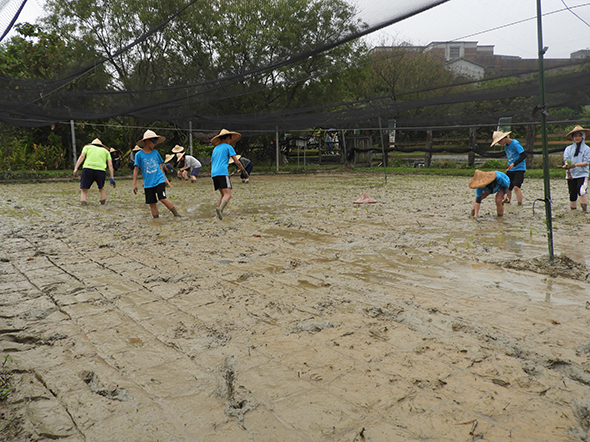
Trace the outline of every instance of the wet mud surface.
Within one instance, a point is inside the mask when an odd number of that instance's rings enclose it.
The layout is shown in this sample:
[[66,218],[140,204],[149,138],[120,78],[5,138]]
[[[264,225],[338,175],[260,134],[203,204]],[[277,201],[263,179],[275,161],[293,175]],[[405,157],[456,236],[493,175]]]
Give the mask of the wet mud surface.
[[[0,404],[0,440],[13,441],[425,441],[587,441],[590,424],[590,216],[568,208],[566,183],[552,183],[555,264],[549,266],[543,206],[535,198],[543,198],[542,180],[524,180],[525,206],[507,206],[504,218],[496,218],[493,201],[483,201],[479,222],[468,218],[474,196],[464,178],[389,176],[386,183],[380,175],[292,176],[254,176],[249,185],[234,179],[234,192],[223,222],[214,218],[217,196],[208,177],[194,184],[175,181],[167,195],[184,216],[177,220],[160,204],[161,218],[153,220],[141,195],[133,196],[130,181],[119,180],[117,189],[107,189],[107,206],[100,206],[96,189],[91,189],[89,207],[79,207],[77,183],[3,184],[0,199],[0,347],[2,351],[0,393],[5,384],[14,388]],[[378,202],[373,204],[352,204],[364,193]]]

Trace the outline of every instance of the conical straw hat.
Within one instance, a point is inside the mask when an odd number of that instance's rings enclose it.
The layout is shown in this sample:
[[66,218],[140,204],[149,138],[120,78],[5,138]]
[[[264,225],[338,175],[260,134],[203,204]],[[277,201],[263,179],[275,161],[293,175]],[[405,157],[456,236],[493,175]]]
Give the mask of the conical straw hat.
[[492,171],[486,172],[480,170],[476,170],[472,179],[469,183],[469,188],[473,189],[482,188],[493,182],[496,178],[496,172]]

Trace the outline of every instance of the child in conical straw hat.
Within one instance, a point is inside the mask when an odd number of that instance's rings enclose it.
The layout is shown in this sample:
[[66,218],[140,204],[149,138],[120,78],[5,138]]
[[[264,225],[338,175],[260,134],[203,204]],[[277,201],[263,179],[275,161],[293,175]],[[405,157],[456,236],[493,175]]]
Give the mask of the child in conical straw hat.
[[476,199],[472,208],[471,214],[476,220],[479,213],[481,202],[488,196],[492,194],[496,194],[495,200],[496,204],[498,217],[502,217],[504,213],[504,210],[502,202],[504,197],[507,193],[510,184],[510,180],[506,174],[498,171],[485,172],[480,170],[476,170],[472,179],[469,183],[469,187],[476,190]]
[[135,165],[133,173],[133,191],[137,194],[137,178],[140,169],[142,173],[146,204],[149,204],[153,218],[159,218],[159,211],[157,205],[158,200],[164,204],[177,218],[180,215],[172,202],[167,198],[165,190],[166,186],[172,187],[164,172],[164,162],[160,154],[154,147],[163,141],[167,138],[156,134],[153,130],[147,130],[144,134],[143,138],[136,143],[141,149],[135,156]]

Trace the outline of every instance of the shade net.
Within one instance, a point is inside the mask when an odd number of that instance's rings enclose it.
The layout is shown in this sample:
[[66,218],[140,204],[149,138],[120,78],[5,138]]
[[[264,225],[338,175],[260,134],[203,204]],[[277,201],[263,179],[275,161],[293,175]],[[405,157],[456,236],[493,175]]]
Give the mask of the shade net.
[[[398,126],[422,128],[439,125],[477,125],[511,115],[513,122],[532,120],[539,89],[534,71],[516,81],[502,81],[501,77],[472,81],[451,76],[427,84],[417,77],[430,66],[408,68],[405,76],[418,78],[414,85],[408,82],[401,92],[385,87],[351,88],[363,80],[367,67],[384,70],[399,69],[403,76],[410,49],[381,54],[367,49],[362,37],[448,1],[295,0],[151,1],[123,10],[131,2],[113,1],[89,1],[85,16],[74,10],[75,2],[54,0],[43,26],[63,36],[58,56],[63,60],[58,68],[31,70],[25,76],[4,72],[0,76],[0,121],[22,127],[37,127],[68,120],[105,120],[120,117],[131,117],[141,121],[166,121],[183,128],[190,126],[205,133],[225,127],[251,134],[322,127],[347,128],[375,127],[378,119],[396,119]],[[590,102],[589,70],[580,67],[547,79],[548,107],[578,106]],[[3,0],[1,26],[7,28],[14,20],[5,20],[6,11],[17,13],[23,1]]]

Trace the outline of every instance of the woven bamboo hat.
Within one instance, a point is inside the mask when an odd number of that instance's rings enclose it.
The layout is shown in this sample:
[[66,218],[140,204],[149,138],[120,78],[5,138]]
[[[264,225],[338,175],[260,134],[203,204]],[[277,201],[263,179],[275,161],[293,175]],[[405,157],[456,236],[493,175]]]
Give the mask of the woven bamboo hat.
[[109,148],[101,142],[101,140],[97,138],[95,138],[90,144],[97,146],[100,146],[108,150]]
[[586,129],[578,125],[576,125],[571,131],[566,134],[566,139],[571,140],[574,133],[579,132],[584,132],[585,134],[585,139],[589,139],[587,138],[590,137],[590,129]]
[[141,150],[141,147],[137,145],[132,149],[133,152],[137,152],[137,151]]
[[215,136],[211,139],[211,143],[216,146],[216,145],[220,144],[220,138],[227,135],[231,135],[230,139],[228,140],[228,144],[233,144],[240,140],[242,137],[240,133],[236,132],[229,131],[225,129],[222,129],[219,134]]
[[492,137],[492,142],[490,146],[494,146],[496,144],[501,140],[506,137],[512,132],[510,131],[505,133],[501,131],[494,131]]
[[[234,161],[233,157],[230,157],[228,164],[233,164],[234,162]],[[236,155],[237,159],[239,160],[241,157],[241,155]]]
[[136,143],[139,147],[144,147],[144,141],[148,139],[152,139],[157,138],[157,140],[155,144],[159,144],[166,140],[166,137],[158,135],[153,131],[151,130],[147,130],[144,134],[143,138]]
[[173,154],[174,152],[175,154],[184,152],[185,148],[184,147],[179,145],[175,145],[175,146],[172,150]]
[[472,179],[469,183],[469,188],[473,189],[482,188],[493,182],[496,178],[496,172],[492,171],[486,172],[480,170],[476,170]]
[[163,162],[168,163],[175,157],[175,154],[167,154],[165,157],[165,161]]

